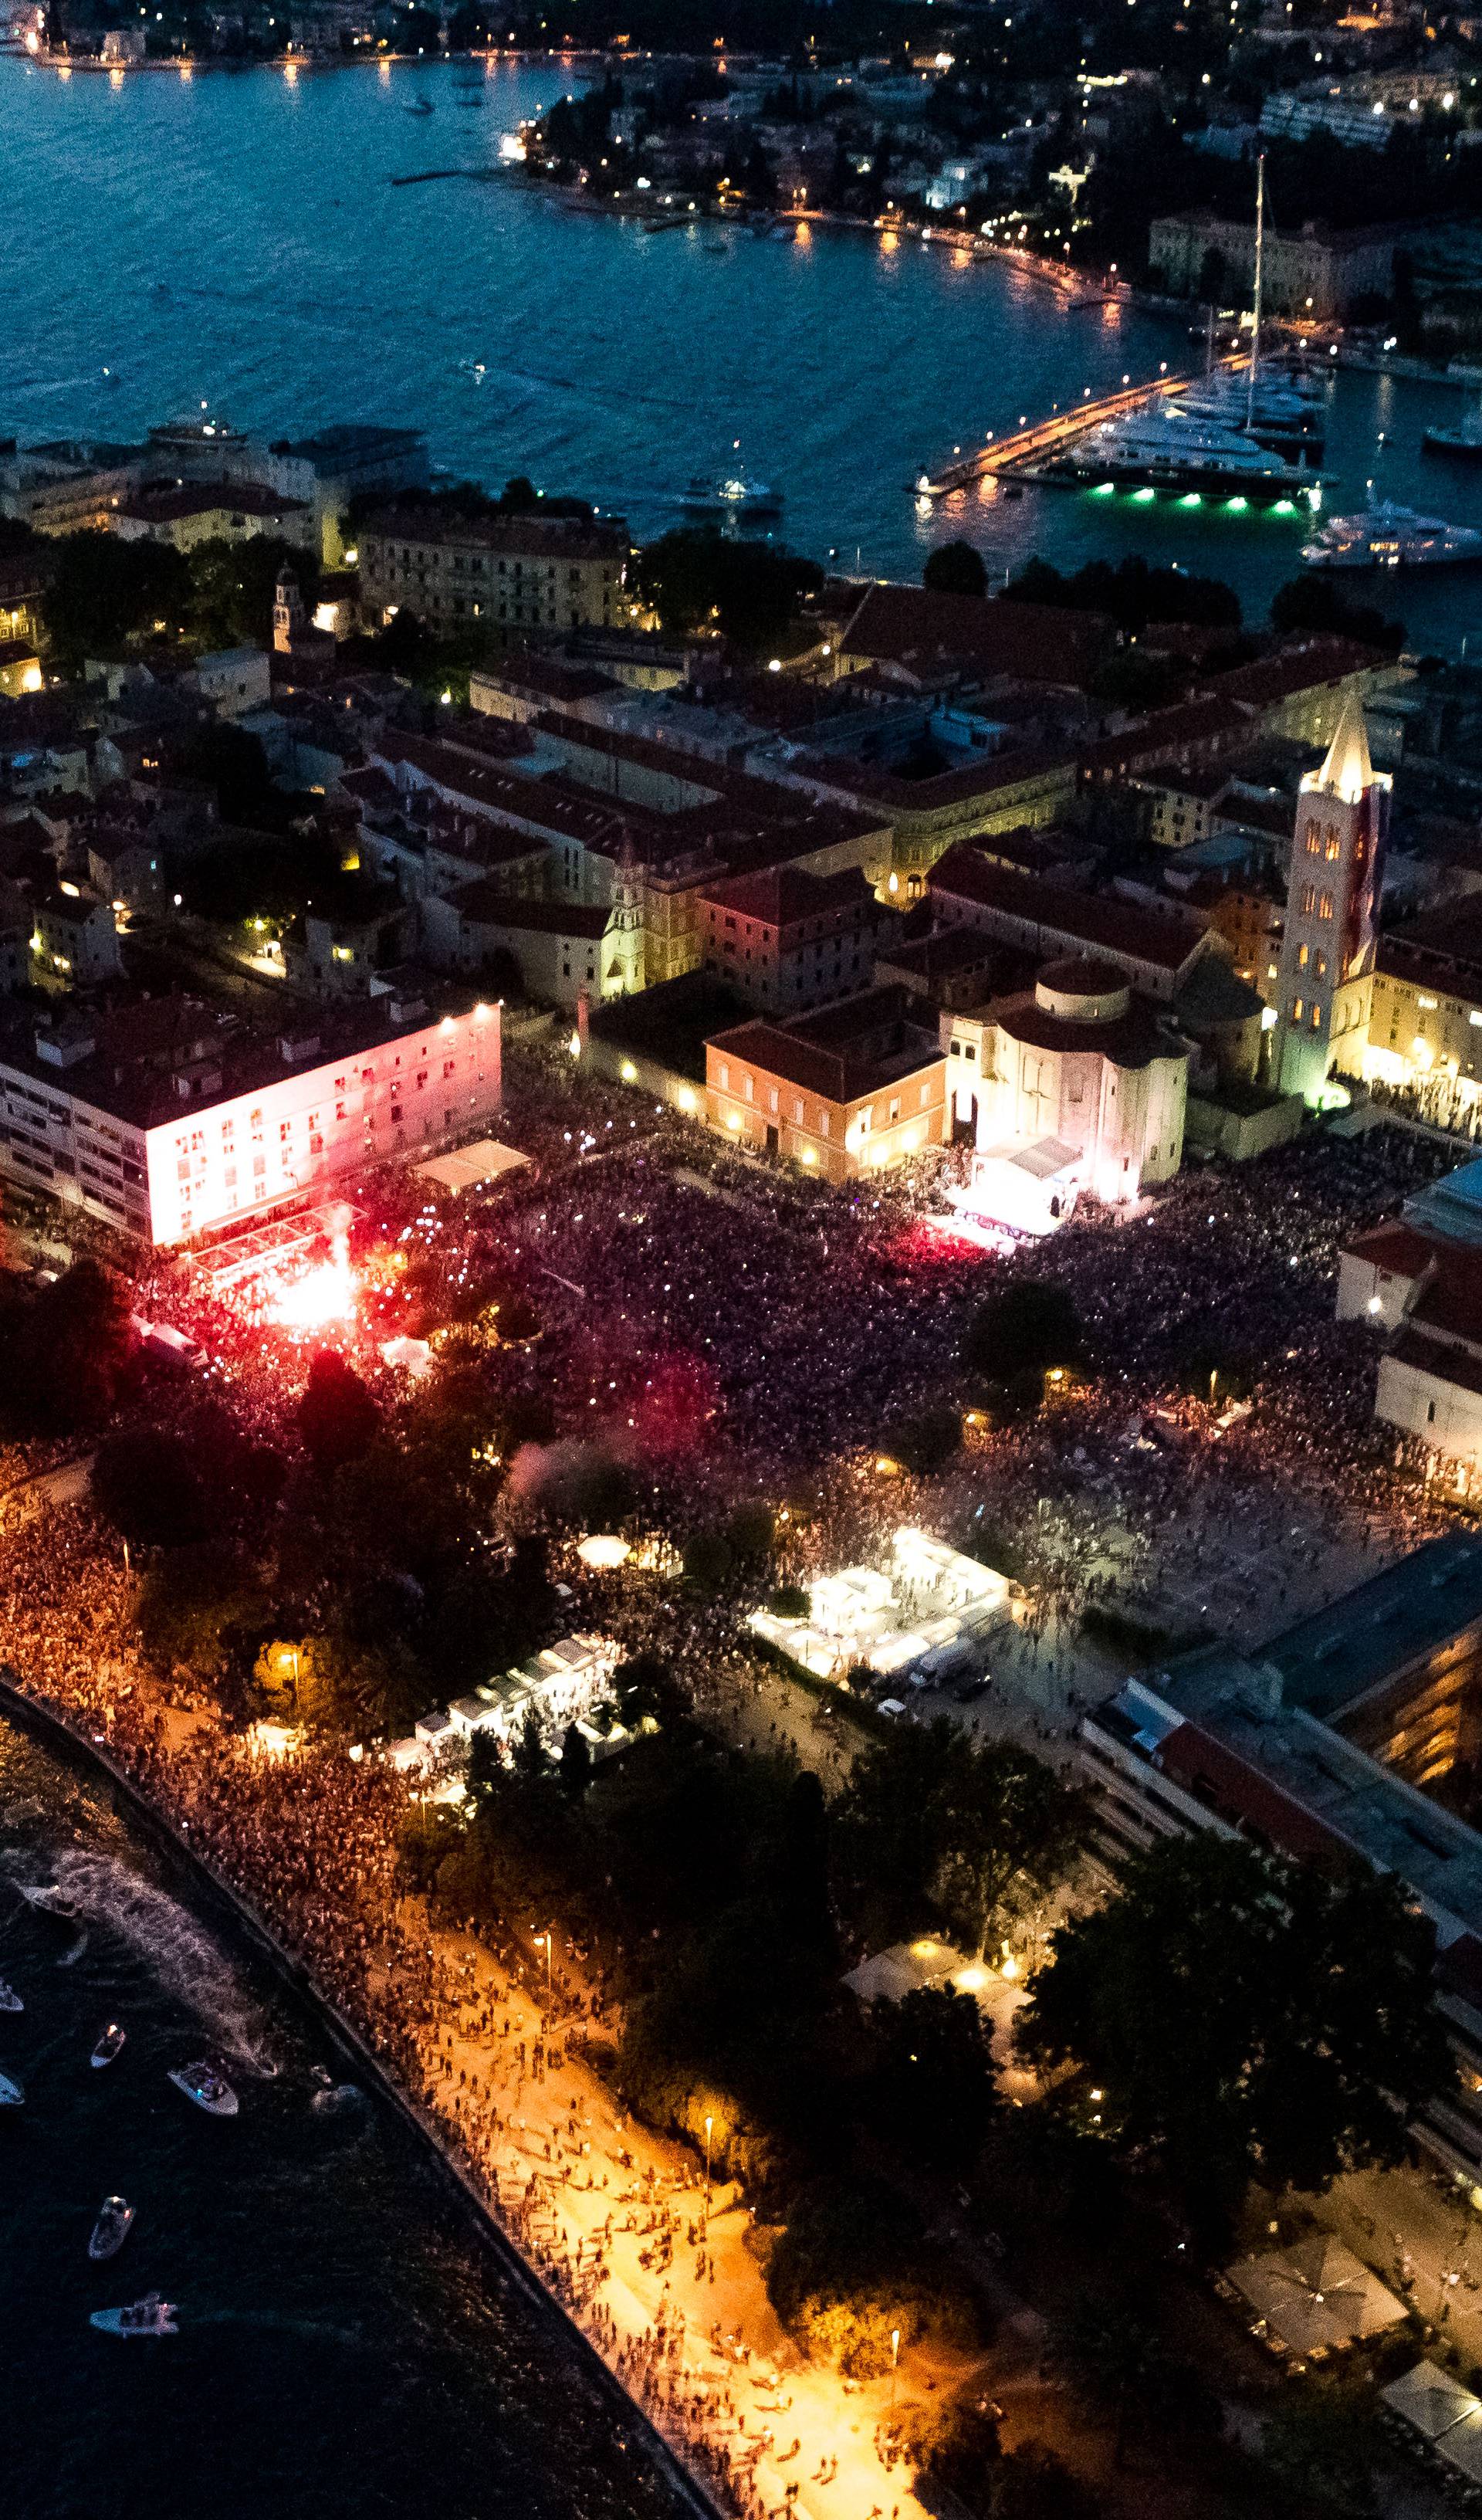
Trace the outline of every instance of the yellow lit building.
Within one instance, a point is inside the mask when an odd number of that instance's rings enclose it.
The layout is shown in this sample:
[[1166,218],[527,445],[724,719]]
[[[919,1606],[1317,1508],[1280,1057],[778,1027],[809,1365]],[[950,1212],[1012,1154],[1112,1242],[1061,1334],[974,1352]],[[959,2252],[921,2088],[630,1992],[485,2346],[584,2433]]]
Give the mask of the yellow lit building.
[[587,627],[611,628],[624,621],[623,581],[630,546],[627,528],[619,520],[497,515],[459,517],[435,510],[410,509],[382,515],[363,526],[358,541],[363,608],[378,628],[402,608],[441,634],[473,622],[519,637]]
[[1445,1125],[1465,1120],[1482,1090],[1482,898],[1468,896],[1379,939],[1376,967],[1363,1008],[1355,1002],[1349,1030],[1335,1041],[1336,1064],[1343,1072],[1414,1097],[1426,1114]]
[[899,1163],[942,1144],[947,1134],[946,1059],[934,1033],[914,1020],[916,1003],[901,986],[878,987],[788,1022],[756,1021],[735,1027],[706,1041],[705,1116],[711,1128],[753,1150],[779,1154],[835,1183]]

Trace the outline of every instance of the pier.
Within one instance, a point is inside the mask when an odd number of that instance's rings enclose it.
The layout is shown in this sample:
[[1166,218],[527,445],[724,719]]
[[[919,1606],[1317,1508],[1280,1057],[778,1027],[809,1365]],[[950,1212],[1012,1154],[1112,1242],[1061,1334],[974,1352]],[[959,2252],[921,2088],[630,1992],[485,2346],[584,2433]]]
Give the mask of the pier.
[[[1098,426],[1158,402],[1176,398],[1205,381],[1201,375],[1180,374],[1121,387],[1097,399],[1091,396],[1006,435],[987,437],[980,447],[918,477],[910,486],[912,495],[934,502],[969,487],[987,476],[1030,478],[1043,457],[1059,452]],[[1243,365],[1243,353],[1219,360],[1218,367],[1232,372]]]

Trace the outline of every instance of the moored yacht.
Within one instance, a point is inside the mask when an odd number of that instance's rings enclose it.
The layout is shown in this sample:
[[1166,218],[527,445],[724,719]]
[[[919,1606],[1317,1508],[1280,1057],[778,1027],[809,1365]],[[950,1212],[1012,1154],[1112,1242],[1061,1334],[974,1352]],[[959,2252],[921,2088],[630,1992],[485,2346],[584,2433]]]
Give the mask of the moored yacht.
[[1350,516],[1330,518],[1301,553],[1305,566],[1316,569],[1387,569],[1482,562],[1482,530],[1449,523],[1384,500]]
[[0,2071],[0,2106],[20,2106],[23,2104],[24,2096],[22,2088],[9,2076]]
[[1183,410],[1201,420],[1233,428],[1268,450],[1292,460],[1322,461],[1325,443],[1325,408],[1319,388],[1308,381],[1291,379],[1260,366],[1252,379],[1249,371],[1214,373],[1180,398]]
[[1438,426],[1426,428],[1422,433],[1421,445],[1426,450],[1466,462],[1482,462],[1482,401],[1470,406],[1457,427]]
[[0,1978],[0,2011],[19,2013],[24,2009],[22,1999],[4,1978]]
[[1174,491],[1187,497],[1225,496],[1274,508],[1302,499],[1314,505],[1321,491],[1321,475],[1304,466],[1289,464],[1237,429],[1195,416],[1172,402],[1103,423],[1052,456],[1036,476],[1044,480]]

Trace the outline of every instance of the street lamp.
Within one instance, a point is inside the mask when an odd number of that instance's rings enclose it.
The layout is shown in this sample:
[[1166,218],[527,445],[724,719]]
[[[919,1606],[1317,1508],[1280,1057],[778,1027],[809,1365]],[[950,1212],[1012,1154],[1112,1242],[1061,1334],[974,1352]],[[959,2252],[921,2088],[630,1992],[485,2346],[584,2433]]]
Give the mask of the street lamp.
[[711,2170],[711,2144],[713,2125],[713,2116],[707,2114],[703,2122],[705,2142],[704,2159],[705,2199],[707,2212],[710,2199]]
[[891,2331],[892,2358],[891,2368],[891,2385],[889,2407],[890,2417],[893,2424],[895,2408],[900,2330],[896,2328]]
[[535,1935],[533,1939],[537,1948],[544,1947],[546,1959],[548,2000],[552,1990],[552,1948],[554,1940],[554,1931],[549,1930],[544,1933]]

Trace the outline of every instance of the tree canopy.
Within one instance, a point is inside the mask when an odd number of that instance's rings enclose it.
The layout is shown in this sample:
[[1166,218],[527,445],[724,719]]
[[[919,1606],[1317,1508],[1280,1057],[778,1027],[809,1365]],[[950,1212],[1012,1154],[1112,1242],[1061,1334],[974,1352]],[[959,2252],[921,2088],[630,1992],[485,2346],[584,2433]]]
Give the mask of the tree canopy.
[[1063,1926],[1053,1939],[1053,1963],[1037,1976],[1018,2030],[1025,2050],[1045,2064],[1078,2063],[1097,2084],[1103,2126],[1123,2148],[1160,2163],[1196,2220],[1217,2223],[1233,2214],[1250,2181],[1321,2191],[1344,2169],[1403,2158],[1408,2118],[1454,2080],[1455,2069],[1432,1997],[1433,1933],[1395,1881],[1359,1866],[1337,1872],[1277,1859],[1244,1842],[1202,1833],[1162,1842],[1126,1862],[1115,1893],[1101,1908]]
[[1405,644],[1405,624],[1381,614],[1377,608],[1355,602],[1327,572],[1307,569],[1279,587],[1271,606],[1272,626],[1283,636],[1303,631],[1345,638],[1396,654]]
[[638,591],[656,610],[664,630],[671,633],[714,627],[741,646],[759,652],[784,642],[803,597],[820,590],[824,573],[816,562],[785,550],[730,539],[713,528],[683,527],[643,548],[635,566]]
[[972,544],[959,540],[939,546],[928,555],[922,569],[922,586],[931,592],[985,599],[988,591],[988,573],[981,556]]
[[77,532],[57,539],[53,573],[42,597],[42,616],[52,652],[66,672],[77,673],[87,657],[118,657],[142,635],[179,636],[189,619],[193,599],[191,569],[185,558],[170,547],[146,540],[126,541],[103,532]]
[[1083,1799],[1033,1754],[1011,1742],[974,1738],[945,1717],[928,1725],[903,1728],[861,1753],[836,1808],[833,1830],[841,1868],[881,1932],[917,1929],[924,1912],[938,1911],[980,1952],[1005,1935],[1065,1876],[1085,1840],[1086,1813]]
[[1011,599],[1074,609],[1107,613],[1124,632],[1141,633],[1149,623],[1170,622],[1237,630],[1242,617],[1238,596],[1225,580],[1192,575],[1174,565],[1157,565],[1135,554],[1115,562],[1096,559],[1069,575],[1040,558],[1030,559],[1011,580],[1006,592]]

